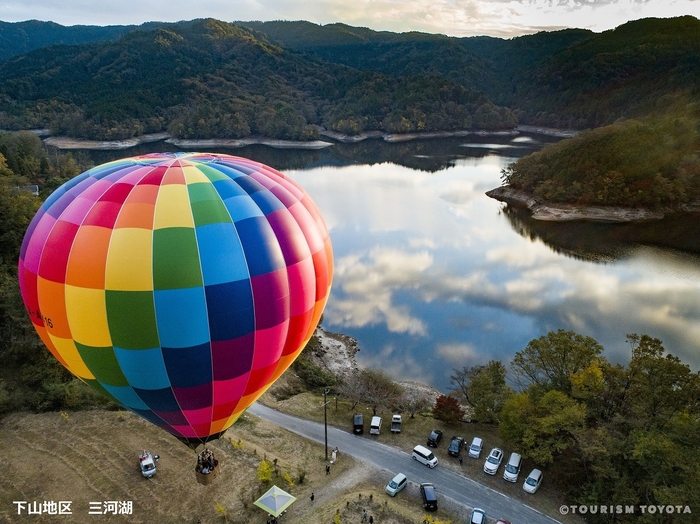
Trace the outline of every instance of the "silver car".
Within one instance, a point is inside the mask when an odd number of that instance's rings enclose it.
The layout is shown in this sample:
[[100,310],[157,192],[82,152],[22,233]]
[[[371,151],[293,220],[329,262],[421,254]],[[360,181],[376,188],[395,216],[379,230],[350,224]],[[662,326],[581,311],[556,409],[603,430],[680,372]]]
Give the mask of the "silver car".
[[484,472],[491,475],[495,475],[502,461],[503,457],[503,451],[499,448],[493,448],[488,456],[484,465]]
[[503,478],[510,482],[517,482],[522,462],[522,458],[520,454],[513,452],[510,457],[505,467]]
[[533,494],[537,491],[541,483],[542,479],[542,472],[538,469],[534,469],[528,476],[525,481],[523,485],[523,489],[527,492]]
[[481,451],[483,446],[483,442],[482,438],[474,437],[469,447],[469,451],[468,453],[469,457],[479,459]]

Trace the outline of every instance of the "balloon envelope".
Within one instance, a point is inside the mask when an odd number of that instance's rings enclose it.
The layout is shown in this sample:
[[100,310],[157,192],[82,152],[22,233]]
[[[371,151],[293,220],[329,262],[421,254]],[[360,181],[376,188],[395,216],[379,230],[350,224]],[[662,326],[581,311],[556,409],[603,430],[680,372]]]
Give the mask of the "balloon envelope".
[[146,155],[110,162],[81,174],[57,189],[37,212],[25,236],[19,260],[20,287],[26,308],[36,329],[48,349],[73,374],[122,405],[192,445],[217,437],[288,368],[312,335],[329,295],[332,276],[332,252],[328,231],[313,201],[297,184],[274,169],[248,159],[216,154],[183,153]]

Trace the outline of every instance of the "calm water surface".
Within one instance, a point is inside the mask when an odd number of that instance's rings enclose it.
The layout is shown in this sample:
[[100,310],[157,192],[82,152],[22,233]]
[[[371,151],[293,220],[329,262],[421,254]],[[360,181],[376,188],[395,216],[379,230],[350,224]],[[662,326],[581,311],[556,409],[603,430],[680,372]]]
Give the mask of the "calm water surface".
[[[560,328],[591,336],[604,346],[607,359],[626,363],[631,352],[624,339],[627,333],[645,333],[661,339],[667,349],[697,370],[700,366],[700,237],[697,214],[653,224],[607,225],[586,223],[552,224],[534,222],[526,212],[511,209],[483,194],[500,184],[500,170],[520,156],[542,146],[543,137],[518,137],[449,139],[392,144],[374,141],[310,152],[278,151],[259,146],[224,152],[263,161],[296,179],[317,203],[330,230],[335,256],[334,286],[324,315],[323,328],[355,336],[361,349],[358,358],[360,365],[385,369],[393,378],[425,381],[447,392],[451,370],[497,359],[508,363],[530,340]],[[95,158],[99,162],[146,151],[129,151]]]

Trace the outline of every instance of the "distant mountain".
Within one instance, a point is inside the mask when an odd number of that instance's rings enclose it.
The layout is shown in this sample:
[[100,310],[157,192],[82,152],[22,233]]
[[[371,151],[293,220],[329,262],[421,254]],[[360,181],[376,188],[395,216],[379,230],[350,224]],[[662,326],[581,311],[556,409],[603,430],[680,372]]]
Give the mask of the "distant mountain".
[[594,35],[591,31],[574,29],[552,32],[543,32],[508,40],[490,37],[457,38],[417,32],[397,33],[354,27],[338,23],[323,26],[304,21],[273,21],[269,22],[235,22],[262,32],[272,41],[283,47],[308,53],[323,60],[346,65],[361,70],[371,70],[394,76],[421,74],[438,75],[460,84],[467,88],[484,92],[491,98],[505,104],[511,101],[511,93],[523,74],[554,54]]
[[124,26],[86,26],[82,25],[70,26],[63,26],[53,22],[47,22],[35,20],[12,23],[0,21],[0,61],[37,49],[53,45],[73,45],[114,40],[129,32],[136,30],[147,30],[166,25],[162,23],[154,22],[145,23],[139,26],[132,25]]
[[522,123],[582,129],[611,123],[622,117],[640,117],[656,109],[665,96],[676,96],[679,90],[696,93],[700,78],[700,21],[691,16],[664,19],[650,18],[627,23],[613,30],[597,33],[576,29],[539,33],[506,40],[488,37],[452,38],[441,35],[378,32],[339,24],[320,26],[306,22],[274,22],[240,23],[265,33],[270,40],[282,46],[308,53],[324,60],[396,76],[422,71],[447,78],[468,88],[483,92],[496,103],[513,109]]
[[283,139],[310,139],[318,136],[318,126],[353,133],[376,129],[391,132],[469,129],[493,129],[514,127],[516,120],[510,111],[496,106],[485,96],[440,77],[406,76],[396,79],[374,72],[361,72],[339,64],[332,64],[271,44],[262,33],[228,23],[207,19],[168,25],[151,31],[131,31],[115,41],[71,46],[50,46],[0,62],[0,128],[50,127],[54,134],[113,140],[167,129],[174,136],[185,138],[240,137],[256,134]]
[[13,50],[35,48],[33,52],[0,62],[0,127],[50,126],[56,132],[78,136],[122,137],[166,128],[178,136],[245,136],[251,133],[269,133],[275,137],[313,137],[319,124],[349,134],[375,129],[394,132],[478,127],[493,129],[519,123],[579,129],[608,125],[622,118],[638,118],[662,110],[679,99],[697,99],[700,82],[700,22],[692,16],[637,20],[600,34],[578,29],[539,33],[506,40],[488,37],[454,38],[436,34],[377,31],[340,24],[319,25],[308,22],[238,22],[230,24],[208,20],[138,26],[64,26],[36,21],[0,25],[0,39],[15,40]]

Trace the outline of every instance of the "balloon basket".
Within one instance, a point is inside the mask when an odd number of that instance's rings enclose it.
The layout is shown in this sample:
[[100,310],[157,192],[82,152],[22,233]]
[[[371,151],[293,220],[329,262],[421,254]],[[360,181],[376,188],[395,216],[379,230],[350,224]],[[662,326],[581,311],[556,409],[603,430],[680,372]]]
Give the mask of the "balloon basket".
[[195,470],[197,482],[203,485],[207,485],[213,482],[218,475],[220,471],[220,464],[218,460],[217,460],[214,468],[205,473],[199,468]]

